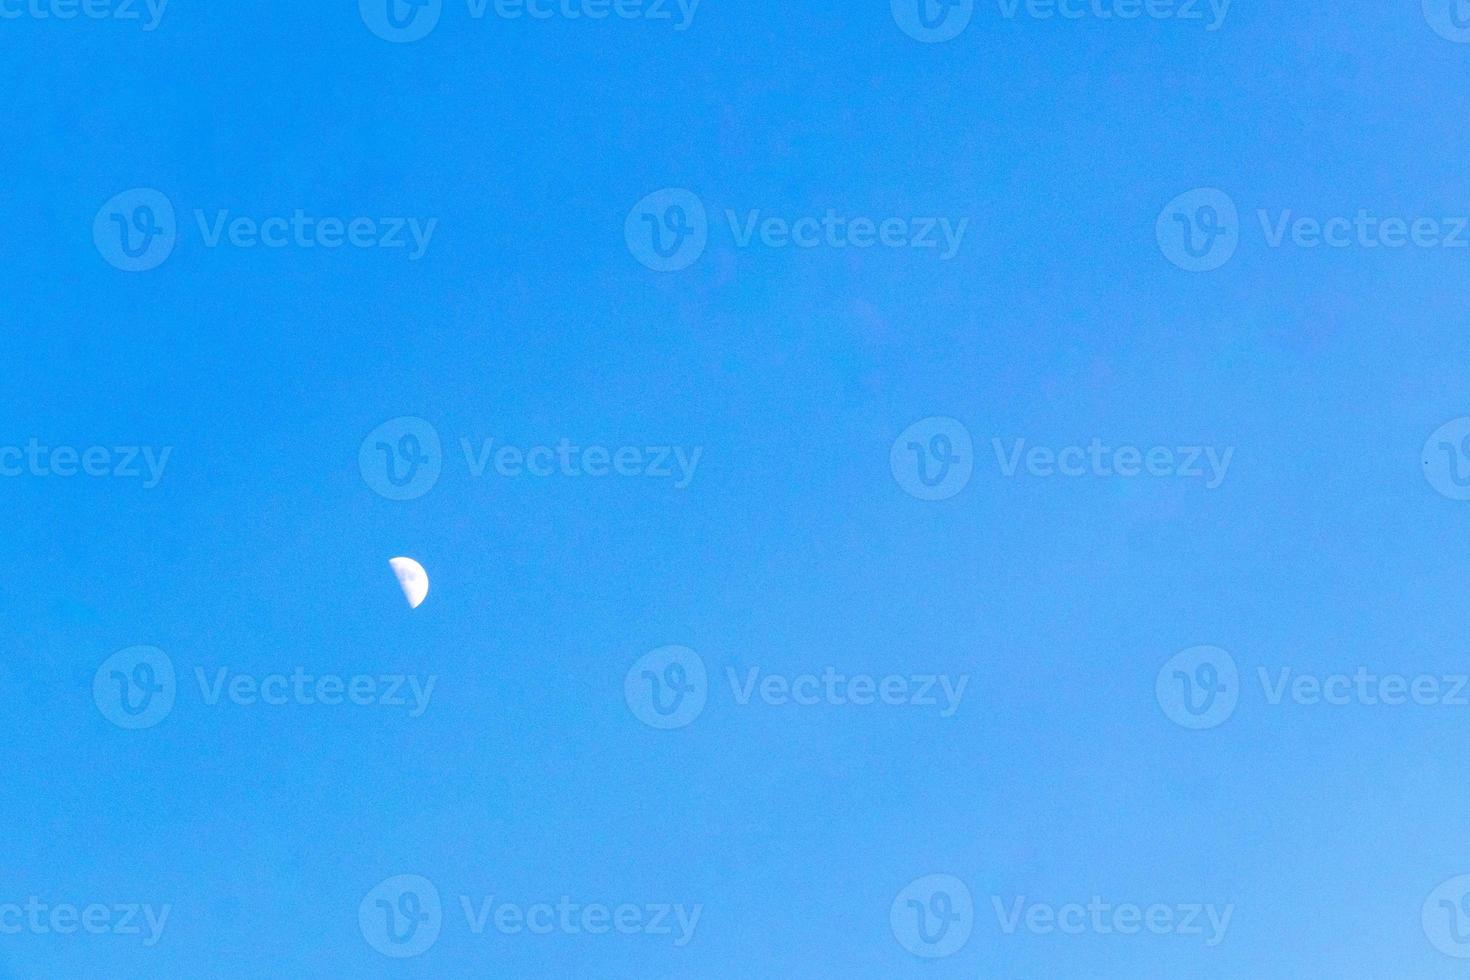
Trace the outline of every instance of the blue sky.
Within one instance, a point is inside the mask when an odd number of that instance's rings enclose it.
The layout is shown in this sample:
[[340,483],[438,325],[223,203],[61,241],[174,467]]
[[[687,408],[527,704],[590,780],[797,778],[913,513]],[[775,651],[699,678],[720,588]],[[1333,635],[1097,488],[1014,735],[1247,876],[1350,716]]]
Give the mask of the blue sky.
[[[1458,618],[1470,458],[1465,297],[1470,32],[1449,2],[1194,5],[1116,1],[943,9],[884,4],[637,4],[484,8],[456,0],[414,11],[347,2],[272,7],[93,0],[71,20],[64,0],[2,0],[0,12],[6,278],[0,424],[4,637],[0,734],[13,749],[0,790],[0,977],[1140,977],[1462,976],[1470,938],[1470,821],[1459,771],[1470,655]],[[423,607],[408,610],[386,563],[401,554],[421,560],[434,583]]]

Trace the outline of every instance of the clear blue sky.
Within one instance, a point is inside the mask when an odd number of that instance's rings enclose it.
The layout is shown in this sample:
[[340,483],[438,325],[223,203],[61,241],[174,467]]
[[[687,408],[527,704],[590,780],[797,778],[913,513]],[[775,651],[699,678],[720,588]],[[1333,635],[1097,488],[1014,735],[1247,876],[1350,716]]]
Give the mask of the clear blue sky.
[[[1470,413],[1469,249],[1272,246],[1259,218],[1470,215],[1470,47],[1442,37],[1414,3],[1234,4],[1216,31],[1205,20],[1044,18],[982,2],[957,38],[932,44],[907,35],[885,0],[807,5],[703,0],[686,29],[673,20],[473,17],[464,0],[445,0],[435,29],[409,44],[377,37],[355,2],[248,5],[171,0],[159,22],[43,18],[10,0],[0,26],[4,385],[0,387],[0,476],[5,777],[0,783],[0,977],[581,977],[636,978],[1455,977],[1466,968],[1434,938],[1435,888],[1470,871],[1470,819],[1461,764],[1470,706],[1271,703],[1256,673],[1454,675],[1470,669],[1462,616],[1470,506],[1426,481],[1421,450],[1439,426]],[[473,931],[460,900],[526,909],[567,896],[576,905],[701,907],[693,936]],[[1002,445],[1233,448],[1226,477],[1004,474]],[[1006,932],[994,906],[1229,905],[1226,935]],[[211,702],[196,676],[260,679],[309,675],[436,678],[426,711],[383,705]],[[773,704],[728,679],[813,674],[967,678],[956,712],[909,704]],[[460,444],[511,446],[701,450],[691,479],[471,469]],[[735,227],[763,217],[967,220],[959,248],[778,246]],[[1155,688],[1167,660],[1200,644],[1227,650],[1238,670],[1233,714],[1203,731],[1176,724]],[[434,223],[425,248],[254,246],[242,225],[209,244],[221,212],[259,222],[300,212],[386,235],[394,217]],[[360,464],[370,432],[403,416],[423,419],[440,439],[438,482],[414,499],[393,500]],[[1206,187],[1236,207],[1235,254],[1213,271],[1186,272],[1166,243],[1171,201]],[[136,731],[108,718],[105,660],[139,645],[160,649],[175,673],[171,711]],[[933,417],[971,440],[968,483],[939,501],[894,473],[910,425]],[[415,957],[374,931],[379,884],[404,874],[430,881],[443,901],[437,938]],[[962,948],[929,948],[902,927],[910,884],[935,874],[964,884],[975,910]],[[702,712],[667,730],[635,695],[685,653],[639,659],[676,644],[705,666]],[[117,228],[166,230],[157,197],[111,200],[151,188],[175,211],[171,250],[149,271],[126,271]],[[643,215],[705,235],[686,268],[663,272],[635,237]],[[105,933],[58,935],[4,909],[5,905],[107,905]],[[137,446],[141,477],[66,475],[67,458],[19,462],[31,440],[118,469]],[[414,556],[433,579],[425,605],[408,610],[386,563]],[[117,931],[117,904],[170,909],[157,943]],[[697,213],[633,207],[668,187],[688,191]],[[172,451],[151,487],[140,451]]]

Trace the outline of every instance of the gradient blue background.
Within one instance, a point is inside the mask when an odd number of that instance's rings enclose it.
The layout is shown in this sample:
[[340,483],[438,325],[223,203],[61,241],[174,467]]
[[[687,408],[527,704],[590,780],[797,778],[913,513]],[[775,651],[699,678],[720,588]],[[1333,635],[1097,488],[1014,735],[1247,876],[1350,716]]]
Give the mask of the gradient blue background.
[[[436,33],[416,44],[389,45],[366,30],[353,2],[246,6],[174,0],[156,33],[113,22],[0,21],[4,385],[0,387],[0,443],[173,445],[164,483],[23,477],[0,480],[3,622],[0,900],[172,902],[164,941],[26,935],[0,938],[0,975],[12,977],[1459,977],[1467,969],[1428,944],[1419,905],[1439,882],[1470,870],[1462,757],[1470,708],[1269,707],[1253,687],[1224,727],[1194,734],[1170,724],[1153,697],[1157,668],[1181,647],[1227,647],[1243,670],[1463,672],[1464,540],[1470,506],[1439,496],[1418,473],[1424,439],[1469,406],[1465,252],[1265,248],[1253,213],[1445,215],[1470,211],[1469,51],[1432,33],[1414,3],[1236,4],[1219,33],[1195,23],[1007,20],[985,3],[958,40],[923,46],[898,30],[885,3],[703,3],[690,31],[655,23],[471,20],[451,1]],[[673,734],[643,727],[623,703],[623,673],[645,651],[672,642],[695,647],[718,677],[725,668],[971,675],[959,715],[880,707],[738,708],[719,690],[698,722]],[[959,258],[919,251],[735,249],[721,226],[692,270],[658,276],[629,256],[622,225],[633,202],[664,186],[688,186],[712,210],[971,217]],[[706,447],[692,488],[647,480],[469,479],[455,449],[459,438]],[[469,936],[456,895],[705,904],[696,939]],[[439,218],[428,257],[410,264],[401,252],[202,248],[191,209]],[[1062,446],[1097,436],[1112,443],[1237,446],[1228,481],[1002,479],[988,450],[991,437]],[[192,669],[268,672],[437,673],[430,712],[201,705]],[[988,896],[1083,902],[1096,893],[1113,902],[1234,903],[1228,939],[1002,935]],[[429,876],[451,904],[443,937],[424,958],[395,964],[362,941],[356,905],[376,883],[402,872]],[[1231,193],[1248,227],[1239,254],[1215,274],[1184,274],[1159,254],[1153,224],[1164,202],[1198,185]],[[101,261],[90,228],[103,201],[133,186],[158,187],[179,209],[185,237],[161,269],[130,276]],[[385,418],[424,416],[446,440],[446,475],[426,498],[399,504],[374,495],[357,472],[358,443]],[[916,418],[959,417],[977,440],[977,473],[964,494],[939,504],[912,499],[888,473],[889,444]],[[921,962],[891,936],[888,904],[911,879],[938,871],[965,879],[978,901],[974,936],[954,958]],[[118,648],[161,646],[184,675],[178,708],[155,730],[120,731],[91,702],[92,672]],[[410,615],[383,562],[406,552],[429,566],[435,591]]]

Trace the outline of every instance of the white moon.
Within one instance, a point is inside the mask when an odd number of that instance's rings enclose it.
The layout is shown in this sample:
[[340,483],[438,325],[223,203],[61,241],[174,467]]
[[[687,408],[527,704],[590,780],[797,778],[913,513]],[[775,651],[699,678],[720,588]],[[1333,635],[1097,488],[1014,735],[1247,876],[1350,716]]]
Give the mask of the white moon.
[[423,566],[413,559],[404,557],[391,558],[389,563],[411,608],[417,609],[423,602],[429,591],[429,578]]

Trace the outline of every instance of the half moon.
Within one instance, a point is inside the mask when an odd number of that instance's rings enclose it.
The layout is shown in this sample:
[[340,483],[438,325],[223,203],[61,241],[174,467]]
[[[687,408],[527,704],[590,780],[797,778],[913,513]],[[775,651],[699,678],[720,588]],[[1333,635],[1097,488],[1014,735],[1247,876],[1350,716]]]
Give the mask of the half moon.
[[423,602],[429,591],[429,578],[423,566],[413,559],[404,557],[391,558],[389,563],[411,608],[417,609]]

